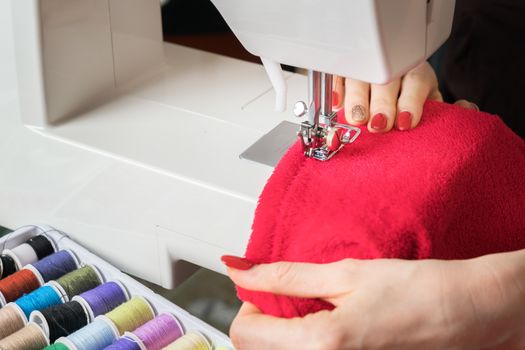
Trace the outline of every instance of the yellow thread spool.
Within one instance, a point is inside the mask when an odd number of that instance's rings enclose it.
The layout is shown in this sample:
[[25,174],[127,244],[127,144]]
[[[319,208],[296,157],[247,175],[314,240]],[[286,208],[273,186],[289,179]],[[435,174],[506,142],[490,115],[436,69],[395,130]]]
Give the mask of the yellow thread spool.
[[142,297],[133,297],[127,302],[121,305],[105,315],[109,319],[113,322],[121,336],[126,332],[130,332],[154,318],[154,312],[150,304]]
[[212,350],[212,347],[208,340],[200,333],[195,331],[188,331],[185,335],[178,339],[174,342],[163,349],[164,350]]

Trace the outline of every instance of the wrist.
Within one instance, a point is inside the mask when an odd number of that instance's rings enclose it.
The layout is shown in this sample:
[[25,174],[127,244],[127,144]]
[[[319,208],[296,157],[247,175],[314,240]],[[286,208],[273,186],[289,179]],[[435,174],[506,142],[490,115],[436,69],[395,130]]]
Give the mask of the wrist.
[[513,252],[494,254],[471,260],[475,270],[474,287],[476,291],[474,297],[481,313],[486,315],[491,323],[490,327],[494,330],[494,336],[506,341],[501,348],[506,349],[523,348],[510,345],[518,342],[523,346],[525,339],[525,250]]

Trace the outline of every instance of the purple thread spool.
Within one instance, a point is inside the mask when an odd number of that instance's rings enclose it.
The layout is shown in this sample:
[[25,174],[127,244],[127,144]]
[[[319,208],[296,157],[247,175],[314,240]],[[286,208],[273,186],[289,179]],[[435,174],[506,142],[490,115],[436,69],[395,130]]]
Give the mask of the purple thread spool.
[[103,349],[106,350],[141,350],[141,348],[139,344],[135,341],[131,339],[126,337],[122,337],[116,341],[111,345]]
[[77,261],[70,251],[66,250],[62,250],[32,264],[32,265],[40,274],[43,280],[46,282],[57,279],[68,273],[77,269],[78,267]]
[[[89,306],[92,312],[92,315],[90,315],[93,319],[98,316],[105,314],[111,311],[128,300],[127,294],[119,283],[111,281],[99,286],[93,289],[83,293],[78,296],[79,299],[83,299]],[[75,296],[74,300],[78,298]]]
[[182,336],[184,332],[178,320],[172,314],[161,314],[137,329],[132,333],[142,341],[146,349],[151,350],[161,350]]

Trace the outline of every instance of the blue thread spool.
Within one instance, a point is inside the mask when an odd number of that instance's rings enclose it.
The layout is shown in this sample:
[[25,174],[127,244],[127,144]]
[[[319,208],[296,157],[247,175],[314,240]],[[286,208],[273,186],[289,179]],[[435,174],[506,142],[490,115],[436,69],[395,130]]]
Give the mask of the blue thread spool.
[[95,319],[94,322],[72,334],[67,337],[63,337],[57,340],[58,343],[61,343],[73,350],[96,350],[103,349],[110,345],[117,340],[119,336],[118,331],[112,322],[102,316]]
[[32,311],[45,309],[52,306],[57,305],[62,303],[63,301],[59,292],[55,288],[50,285],[44,285],[38,289],[22,297],[15,301],[15,305],[20,309],[25,316],[27,321]]
[[29,268],[40,276],[43,281],[48,282],[52,280],[56,280],[65,275],[77,269],[79,265],[78,260],[72,252],[68,250],[62,250],[58,252],[48,256],[45,258],[32,264],[27,266]]

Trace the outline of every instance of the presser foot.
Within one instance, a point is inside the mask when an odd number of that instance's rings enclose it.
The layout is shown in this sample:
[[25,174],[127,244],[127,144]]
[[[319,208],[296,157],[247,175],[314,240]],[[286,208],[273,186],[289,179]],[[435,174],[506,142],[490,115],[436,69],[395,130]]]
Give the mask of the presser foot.
[[305,156],[322,161],[326,161],[330,159],[346,145],[354,142],[360,134],[361,130],[359,128],[343,124],[335,123],[329,126],[313,125],[307,122],[302,122],[300,131],[298,132],[298,136],[302,143]]

